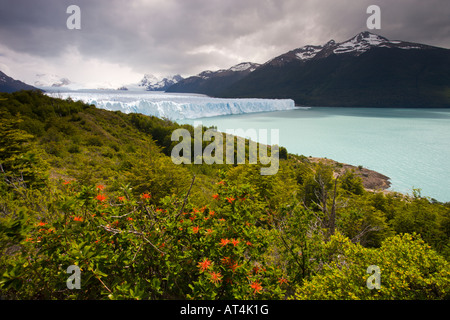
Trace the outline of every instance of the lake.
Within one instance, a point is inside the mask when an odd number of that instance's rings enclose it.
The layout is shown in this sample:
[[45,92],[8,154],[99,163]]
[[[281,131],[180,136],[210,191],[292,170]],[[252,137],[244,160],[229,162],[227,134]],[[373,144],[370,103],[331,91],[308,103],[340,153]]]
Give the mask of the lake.
[[411,195],[413,187],[421,189],[422,195],[444,202],[450,201],[450,109],[420,109],[326,108],[312,107],[286,111],[280,111],[202,118],[194,120],[180,120],[176,122],[192,124],[196,121],[201,121],[204,126],[215,125],[221,131],[228,129],[279,129],[280,145],[286,147],[289,153],[317,157],[325,157],[344,163],[363,166],[369,169],[377,171],[391,178],[392,185],[390,189]]

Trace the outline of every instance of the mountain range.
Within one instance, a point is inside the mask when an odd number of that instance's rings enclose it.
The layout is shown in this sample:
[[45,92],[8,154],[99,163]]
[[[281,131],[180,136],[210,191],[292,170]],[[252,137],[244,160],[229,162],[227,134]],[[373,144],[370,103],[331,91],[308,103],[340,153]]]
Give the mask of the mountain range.
[[145,74],[143,78],[139,83],[138,86],[141,87],[145,88],[145,90],[150,91],[165,91],[170,87],[180,81],[184,79],[183,77],[178,74],[173,76],[168,76],[161,79],[151,74]]
[[1,71],[0,72],[0,92],[12,93],[13,92],[21,90],[38,90],[38,89],[21,81],[17,80],[14,79],[8,76]]
[[236,65],[228,69],[223,69],[216,71],[207,70],[202,72],[197,75],[184,79],[169,87],[166,91],[169,92],[198,93],[204,94],[212,96],[219,95],[226,89],[235,83],[243,79],[260,66],[260,64],[248,62],[244,62]]
[[[365,31],[343,42],[329,41],[322,45],[307,45],[282,54],[262,64],[247,62],[240,63],[228,69],[222,69],[215,71],[208,70],[187,78],[178,75],[159,78],[147,73],[139,83],[124,86],[118,89],[195,93],[224,98],[252,98],[293,99],[298,106],[360,107],[450,107],[450,50],[422,44],[396,40],[390,40],[382,36]],[[66,78],[53,75],[38,74],[34,84],[38,87],[74,87],[73,83]],[[24,89],[37,89],[0,72],[0,92],[11,92]]]
[[371,107],[450,107],[450,50],[406,41],[391,41],[384,37],[368,32],[362,32],[350,39],[340,43],[331,40],[323,45],[309,45],[295,49],[276,57],[261,65],[249,63],[241,64],[253,66],[244,71],[220,70],[215,72],[205,71],[196,76],[187,78],[168,88],[169,92],[192,92],[227,98],[292,98],[297,105],[316,106]]

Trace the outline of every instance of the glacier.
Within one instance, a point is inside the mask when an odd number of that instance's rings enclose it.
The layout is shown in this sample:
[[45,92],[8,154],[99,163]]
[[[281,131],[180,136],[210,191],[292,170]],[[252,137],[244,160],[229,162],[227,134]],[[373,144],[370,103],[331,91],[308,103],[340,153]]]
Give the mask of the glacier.
[[146,115],[154,116],[171,120],[192,119],[225,115],[241,114],[246,113],[291,110],[295,108],[295,102],[291,99],[262,99],[256,98],[234,99],[215,98],[197,94],[172,93],[158,92],[126,91],[111,90],[79,90],[75,91],[60,91],[46,92],[47,95],[57,98],[66,99],[70,98],[75,101],[82,101],[85,103],[94,105],[98,108],[114,111],[120,111],[126,113],[140,113]]

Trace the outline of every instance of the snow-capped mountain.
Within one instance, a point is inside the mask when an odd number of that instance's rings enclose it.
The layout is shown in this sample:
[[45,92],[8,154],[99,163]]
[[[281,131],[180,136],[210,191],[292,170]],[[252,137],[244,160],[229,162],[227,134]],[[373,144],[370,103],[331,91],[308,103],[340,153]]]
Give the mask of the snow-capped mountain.
[[169,76],[162,78],[158,78],[155,76],[151,74],[145,74],[143,78],[139,83],[139,87],[143,87],[148,91],[164,91],[171,86],[177,83],[182,80],[183,80],[183,77],[178,74],[177,75]]
[[389,40],[382,36],[365,31],[358,34],[352,38],[340,43],[337,43],[333,40],[328,41],[325,45],[307,45],[303,47],[295,49],[268,61],[266,64],[276,65],[280,66],[285,64],[294,60],[307,61],[316,58],[325,58],[333,54],[339,55],[342,54],[349,54],[354,56],[358,56],[374,48],[394,48],[407,50],[416,49],[430,49],[435,48],[426,45],[395,40]]
[[216,71],[212,71],[210,70],[204,71],[193,77],[197,77],[201,78],[205,80],[219,76],[224,76],[229,75],[233,73],[247,73],[245,74],[252,72],[257,69],[260,65],[260,64],[249,62],[244,62],[233,66],[228,69],[221,69]]
[[200,93],[209,95],[213,95],[225,89],[234,83],[240,80],[258,68],[260,64],[248,62],[244,62],[233,66],[228,69],[222,69],[215,71],[208,70],[191,77],[189,77],[168,88],[167,92],[179,92]]
[[365,107],[450,107],[450,50],[427,45],[397,40],[390,40],[385,37],[365,31],[341,43],[331,40],[323,45],[309,45],[292,50],[270,60],[251,73],[216,94],[217,97],[236,98],[293,98],[297,105],[316,106]]

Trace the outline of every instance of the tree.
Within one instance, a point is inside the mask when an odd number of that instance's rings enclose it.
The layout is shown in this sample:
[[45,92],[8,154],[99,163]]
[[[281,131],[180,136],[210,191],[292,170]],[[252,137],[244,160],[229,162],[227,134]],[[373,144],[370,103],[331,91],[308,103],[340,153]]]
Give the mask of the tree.
[[33,142],[33,136],[18,128],[19,124],[23,121],[19,118],[13,118],[9,117],[4,113],[2,113],[0,123],[0,173],[2,174],[3,180],[9,184],[14,184],[22,186],[42,186],[48,178],[48,164],[42,158],[40,151]]

